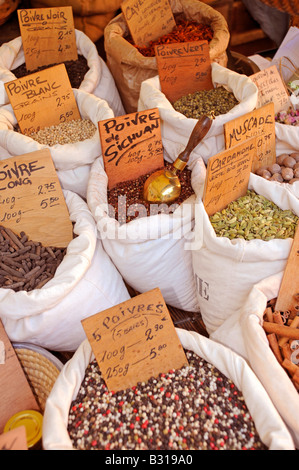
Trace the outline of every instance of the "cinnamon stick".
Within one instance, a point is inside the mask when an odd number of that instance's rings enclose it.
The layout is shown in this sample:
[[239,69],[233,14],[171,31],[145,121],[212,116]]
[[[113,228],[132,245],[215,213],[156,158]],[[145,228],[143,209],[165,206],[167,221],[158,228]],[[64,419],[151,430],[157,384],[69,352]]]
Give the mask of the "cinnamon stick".
[[279,336],[285,337],[293,339],[299,339],[299,329],[288,326],[282,325],[272,322],[264,321],[263,323],[263,327],[267,334],[268,333],[274,333]]

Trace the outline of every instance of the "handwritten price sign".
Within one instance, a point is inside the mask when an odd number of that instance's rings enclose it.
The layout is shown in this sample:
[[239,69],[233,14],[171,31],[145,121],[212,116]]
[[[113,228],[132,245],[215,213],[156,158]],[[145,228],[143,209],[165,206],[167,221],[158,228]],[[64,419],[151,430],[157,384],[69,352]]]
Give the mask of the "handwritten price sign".
[[172,369],[180,368],[188,362],[160,290],[157,288],[133,298],[114,307],[82,320],[82,324],[92,348],[106,384],[109,390],[118,391],[134,386],[140,381],[146,381],[151,377],[155,377]]

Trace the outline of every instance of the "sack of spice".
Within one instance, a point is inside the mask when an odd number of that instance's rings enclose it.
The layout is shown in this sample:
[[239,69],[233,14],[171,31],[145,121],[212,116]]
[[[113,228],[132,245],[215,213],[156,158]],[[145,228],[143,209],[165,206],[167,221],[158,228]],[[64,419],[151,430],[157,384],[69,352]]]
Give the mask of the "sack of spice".
[[[161,387],[149,405],[150,412],[147,420],[147,400],[142,401],[143,407],[141,413],[133,409],[134,421],[130,421],[130,402],[134,399],[126,400],[125,391],[113,393],[111,401],[117,399],[118,395],[122,396],[114,407],[119,412],[115,422],[123,421],[119,428],[109,421],[114,414],[108,403],[111,392],[106,392],[106,402],[102,404],[98,393],[89,400],[88,390],[93,393],[92,386],[84,388],[83,383],[88,374],[88,368],[95,359],[89,342],[85,340],[61,371],[46,402],[43,424],[43,446],[45,450],[72,450],[79,447],[76,443],[76,433],[80,434],[81,426],[87,430],[82,434],[81,445],[84,449],[84,442],[88,443],[88,448],[95,448],[101,444],[106,449],[114,450],[146,448],[151,449],[151,440],[155,442],[154,451],[160,446],[164,449],[175,450],[180,447],[185,450],[230,448],[234,450],[251,447],[250,441],[264,449],[277,450],[294,450],[294,444],[291,436],[265,390],[244,359],[239,356],[228,348],[197,333],[177,328],[176,332],[184,349],[202,365],[194,371],[190,362],[183,370],[184,378],[175,380],[177,396],[172,400],[171,386],[175,372],[179,375],[181,370],[171,371],[163,392]],[[105,412],[96,414],[96,406],[93,416],[84,417],[84,406],[76,407],[76,398],[87,407],[97,399],[98,407],[105,406]],[[189,405],[187,397],[192,394],[190,390],[179,392],[178,385],[188,383],[189,373],[192,378],[192,391],[199,385],[193,404]],[[177,425],[177,433],[165,432],[169,421]],[[160,424],[153,427],[148,425],[159,414]],[[101,381],[101,375],[95,370],[92,382]],[[179,406],[180,411],[174,421],[173,408]],[[209,398],[209,391],[217,390],[217,402],[215,403],[215,393]],[[73,421],[70,416],[78,409],[78,418]],[[201,371],[206,371],[203,381],[199,381]],[[140,397],[142,390],[138,384],[136,391]],[[157,377],[157,388],[164,377]],[[234,402],[234,412],[229,408]],[[227,422],[228,416],[230,420],[229,432]],[[167,414],[161,412],[162,405]],[[179,397],[184,395],[183,404]],[[189,415],[186,421],[185,410]],[[104,426],[109,427],[106,433]],[[217,409],[219,414],[216,420]],[[111,427],[115,428],[112,433]]]
[[[271,344],[273,345],[273,334],[269,337],[263,328],[264,314],[267,308],[274,309],[268,306],[274,301],[274,305],[279,292],[280,287],[283,276],[283,271],[265,279],[253,286],[244,304],[236,314],[234,320],[228,319],[212,334],[211,338],[220,343],[231,348],[246,360],[263,385],[291,433],[297,449],[299,446],[299,400],[298,389],[295,388],[290,377],[274,354]],[[281,339],[276,334],[275,343]],[[281,348],[281,359],[285,359]],[[291,354],[296,354],[295,350]],[[283,324],[286,325],[287,321]]]
[[0,288],[0,318],[11,341],[16,342],[30,342],[50,350],[63,351],[75,351],[86,337],[80,320],[131,298],[120,275],[104,250],[101,242],[97,237],[96,225],[85,201],[76,194],[70,191],[63,191],[73,226],[74,237],[67,247],[65,255],[52,278],[41,288],[28,291],[23,290],[15,291],[10,288]]
[[[72,88],[76,88],[92,94],[106,101],[113,111],[116,116],[124,114],[124,109],[113,77],[104,60],[99,56],[95,44],[81,31],[75,30],[76,41],[78,56],[78,60],[65,62],[66,67]],[[26,70],[24,51],[21,36],[3,44],[0,48],[0,106],[9,103],[4,84],[8,82],[35,72]],[[42,67],[37,70],[41,70],[47,67]]]
[[[158,74],[156,58],[154,55],[150,56],[144,55],[147,51],[140,52],[130,40],[129,29],[122,13],[109,22],[104,31],[105,48],[108,66],[112,73],[119,91],[122,101],[127,113],[136,111],[141,83],[145,80]],[[212,32],[212,38],[209,43],[211,61],[220,63],[226,67],[227,61],[226,49],[229,41],[229,32],[226,20],[221,13],[204,3],[197,0],[170,0],[170,4],[177,26],[181,20],[188,22],[194,22],[200,25],[204,25],[203,31],[199,30],[201,35],[195,33],[195,27],[192,28],[190,35],[183,36],[184,29],[182,27],[182,42],[206,39],[205,31],[211,28]],[[169,32],[169,42],[177,42],[177,39],[173,40]],[[163,37],[158,40],[162,41]]]
[[20,155],[45,148],[49,148],[62,188],[71,190],[85,198],[86,194],[90,168],[95,159],[101,155],[101,146],[98,128],[98,121],[111,118],[114,114],[107,102],[93,95],[78,89],[73,89],[76,101],[82,120],[65,123],[58,126],[48,127],[31,137],[17,132],[17,121],[11,105],[0,106],[0,148],[1,152],[0,159]]
[[234,72],[216,63],[212,63],[212,81],[215,88],[210,91],[203,91],[191,95],[189,99],[196,100],[192,105],[198,114],[194,118],[192,112],[188,113],[188,99],[184,105],[186,115],[176,110],[166,97],[161,91],[159,76],[152,77],[142,83],[138,103],[138,111],[158,107],[161,121],[161,132],[165,151],[170,155],[177,155],[187,145],[187,138],[200,115],[199,110],[201,106],[205,113],[212,110],[215,117],[212,126],[208,133],[191,155],[190,162],[200,156],[206,162],[212,156],[225,149],[223,126],[226,122],[239,117],[255,109],[258,97],[258,89],[249,77]]
[[197,292],[200,309],[204,323],[209,334],[218,329],[226,319],[233,316],[245,303],[250,292],[254,285],[266,278],[282,271],[286,265],[293,239],[299,213],[299,200],[284,187],[276,185],[251,173],[247,194],[233,202],[224,210],[209,217],[204,208],[202,200],[198,200],[198,209],[195,219],[195,241],[191,247],[192,251],[194,273],[198,288]]
[[[185,169],[186,182],[182,181],[181,204],[178,199],[173,205],[159,204],[146,204],[142,196],[142,190],[144,182],[147,176],[124,184],[121,191],[116,187],[109,198],[107,175],[104,170],[101,159],[97,159],[92,166],[87,191],[87,202],[96,222],[105,249],[128,285],[138,292],[142,293],[154,288],[159,287],[167,304],[193,313],[198,311],[191,257],[191,252],[185,249],[185,242],[189,240],[192,235],[194,220],[194,204],[195,200],[194,187],[202,186],[203,182],[196,177],[202,173],[199,161],[192,171]],[[137,206],[137,217],[133,218],[134,214]],[[147,211],[144,217],[142,211]],[[126,204],[122,205],[124,199]]]

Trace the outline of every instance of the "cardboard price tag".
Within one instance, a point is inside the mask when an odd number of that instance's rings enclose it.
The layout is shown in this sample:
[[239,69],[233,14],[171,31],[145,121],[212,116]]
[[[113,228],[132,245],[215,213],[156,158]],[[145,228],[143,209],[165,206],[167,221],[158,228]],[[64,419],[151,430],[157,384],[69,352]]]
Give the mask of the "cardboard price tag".
[[203,198],[203,202],[207,213],[210,216],[223,209],[231,202],[246,194],[248,187],[253,155],[256,153],[256,138],[254,137],[232,148],[219,153],[209,159],[208,161]]
[[0,365],[0,379],[1,389],[0,412],[0,433],[2,433],[6,423],[14,414],[27,409],[35,410],[39,411],[39,407],[20,363],[13,347],[0,320],[0,341],[4,342],[5,350],[5,363]]
[[41,8],[35,9],[21,9],[17,11],[25,58],[26,68],[30,71],[36,70],[40,67],[49,65],[58,64],[66,61],[78,59],[72,7]]
[[32,241],[40,242],[45,246],[66,247],[73,238],[73,229],[64,197],[49,149],[37,151],[0,161],[0,224],[11,229],[15,233],[19,235],[21,231],[25,232]]
[[163,147],[162,143],[160,125],[160,120],[158,108],[147,110],[129,114],[98,122],[99,131],[105,170],[108,177],[108,189],[115,187],[118,183],[125,181],[134,180],[143,175],[164,167]]
[[275,114],[284,109],[288,108],[290,105],[290,100],[283,81],[278,71],[277,67],[274,65],[249,76],[258,88],[258,102],[257,107],[260,107],[266,104],[273,102],[274,104],[274,112]]
[[29,135],[42,129],[50,126],[73,120],[81,119],[75,98],[64,63],[6,83],[5,88],[10,102],[12,106],[21,131],[24,135]]
[[298,277],[299,269],[299,225],[298,223],[296,230],[294,238],[284,272],[278,295],[275,307],[275,310],[282,311],[295,310],[295,306],[299,304],[297,295],[299,294],[299,275]]
[[155,52],[160,82],[161,86],[161,90],[166,96],[171,103],[183,96],[201,90],[209,90],[214,88],[211,73],[211,64],[209,52],[209,46],[207,41],[196,41],[192,42],[165,44],[155,46]]
[[168,0],[139,0],[137,3],[136,0],[124,0],[121,4],[122,12],[126,21],[135,45],[140,46],[148,46],[150,42],[156,40],[162,36],[168,34],[176,25],[176,23]]
[[275,129],[274,103],[269,103],[259,108],[254,110],[224,124],[224,132],[226,148],[229,148],[240,143],[253,136],[258,136],[256,147],[256,153],[253,157],[251,172],[255,173],[259,168],[269,166],[276,162]]
[[156,377],[161,373],[165,373],[172,369],[179,369],[188,363],[185,353],[176,333],[175,328],[160,290],[157,288],[139,295],[114,307],[82,320],[82,324],[92,348],[96,359],[108,389],[112,391],[119,391],[135,385],[140,381],[146,381],[151,377]]

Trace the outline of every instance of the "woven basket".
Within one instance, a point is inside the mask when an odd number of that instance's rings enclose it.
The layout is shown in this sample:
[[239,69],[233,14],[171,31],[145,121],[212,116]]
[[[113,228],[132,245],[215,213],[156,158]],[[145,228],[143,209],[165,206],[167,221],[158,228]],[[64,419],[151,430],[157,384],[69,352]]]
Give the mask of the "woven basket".
[[31,388],[34,394],[42,413],[44,412],[46,401],[63,365],[58,359],[46,350],[37,346],[25,343],[13,343],[16,354],[21,364],[26,377]]
[[0,0],[0,25],[2,25],[7,21],[18,6],[19,2],[19,0]]

